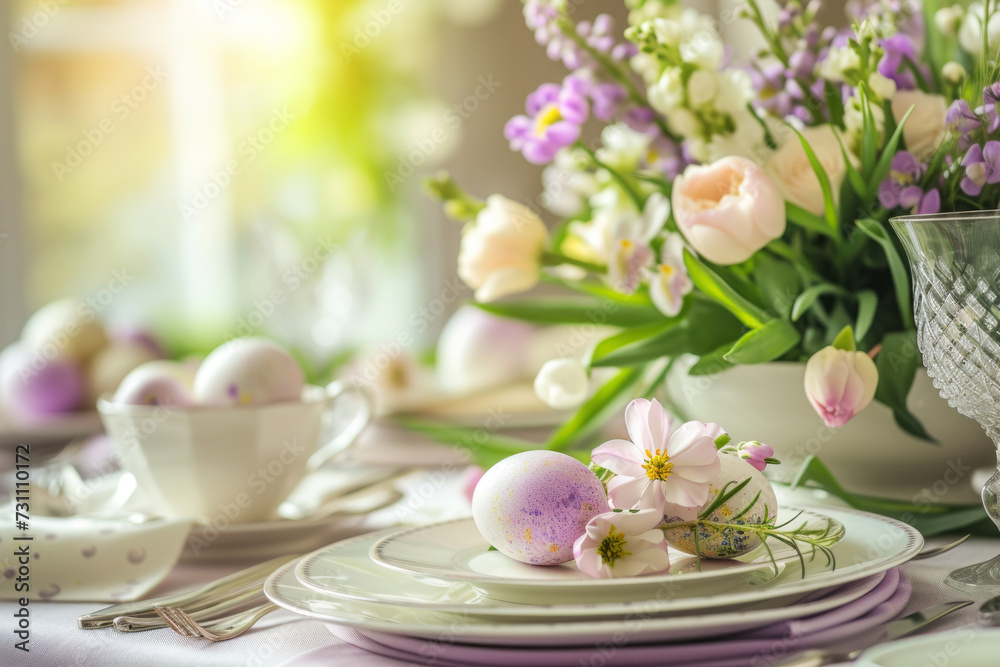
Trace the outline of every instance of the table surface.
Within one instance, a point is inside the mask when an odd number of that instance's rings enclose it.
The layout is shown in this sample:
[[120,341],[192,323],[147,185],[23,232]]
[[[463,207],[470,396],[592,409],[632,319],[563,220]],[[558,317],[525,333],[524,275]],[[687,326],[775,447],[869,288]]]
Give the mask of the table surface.
[[[14,650],[8,630],[9,620],[0,623],[0,665],[50,665],[63,667],[108,666],[177,667],[183,665],[234,666],[313,666],[387,667],[406,663],[370,654],[346,644],[333,637],[321,622],[301,618],[283,610],[267,615],[247,634],[234,640],[215,644],[182,637],[169,630],[157,630],[134,635],[118,633],[112,629],[82,630],[76,627],[76,617],[104,606],[96,603],[50,603],[32,603],[30,655]],[[909,563],[902,568],[913,582],[913,594],[906,613],[947,601],[975,598],[979,603],[991,596],[988,592],[972,597],[945,586],[942,582],[947,573],[959,565],[982,561],[1000,552],[1000,539],[974,538],[944,556]],[[241,568],[246,564],[181,564],[160,587],[157,593],[179,590],[219,577]],[[992,628],[993,624],[979,615],[976,605],[966,608],[935,624],[929,631],[937,632],[962,627],[980,629]],[[0,618],[10,619],[14,603],[0,603]],[[955,538],[947,536],[929,540],[930,545],[946,543]]]

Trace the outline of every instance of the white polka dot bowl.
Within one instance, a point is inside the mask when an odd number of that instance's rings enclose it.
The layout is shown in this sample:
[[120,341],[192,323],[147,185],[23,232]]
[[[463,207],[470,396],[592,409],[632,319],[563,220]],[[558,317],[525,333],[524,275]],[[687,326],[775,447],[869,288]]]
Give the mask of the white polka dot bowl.
[[124,468],[133,474],[158,513],[172,517],[191,517],[204,522],[245,522],[274,518],[276,509],[308,472],[321,466],[354,441],[372,417],[372,400],[365,388],[336,382],[327,387],[306,386],[299,400],[256,405],[198,406],[132,405],[113,402],[107,395],[98,401],[98,412]]

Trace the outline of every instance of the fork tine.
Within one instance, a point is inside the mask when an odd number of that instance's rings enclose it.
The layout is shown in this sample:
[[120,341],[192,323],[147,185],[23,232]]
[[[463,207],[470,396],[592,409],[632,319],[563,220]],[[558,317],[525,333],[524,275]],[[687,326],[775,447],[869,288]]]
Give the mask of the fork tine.
[[177,623],[172,613],[174,609],[170,607],[166,607],[154,606],[153,608],[157,615],[164,620],[164,622],[176,632],[181,635],[187,637],[196,636],[187,628]]
[[[269,602],[237,614],[226,619],[222,619],[210,629],[199,624],[181,609],[174,609],[170,611],[177,621],[183,624],[198,636],[213,642],[223,641],[237,637],[245,633],[263,616],[277,609],[277,605]],[[219,627],[218,633],[214,630]]]
[[189,631],[191,636],[199,638],[203,637],[202,627],[189,616],[188,614],[178,607],[174,607],[169,610],[170,615],[176,623]]

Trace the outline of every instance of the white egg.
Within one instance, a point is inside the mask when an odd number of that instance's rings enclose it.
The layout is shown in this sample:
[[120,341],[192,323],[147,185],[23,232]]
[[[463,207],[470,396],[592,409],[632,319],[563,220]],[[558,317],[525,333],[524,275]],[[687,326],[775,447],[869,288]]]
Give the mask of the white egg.
[[145,363],[155,360],[159,357],[147,345],[136,342],[113,342],[96,353],[86,368],[88,399],[91,403],[103,394],[115,392],[124,379],[131,371]]
[[609,511],[608,501],[602,483],[586,465],[568,455],[546,450],[535,450],[516,454],[499,462],[488,470],[478,482],[473,495],[472,508],[475,524],[485,539],[499,551],[517,560],[534,565],[555,565],[573,560],[573,544],[584,531],[589,520],[598,514]]
[[62,359],[79,363],[85,362],[108,343],[106,332],[93,310],[83,302],[70,298],[51,302],[34,313],[27,321],[22,331],[21,339],[30,352],[41,355],[48,359]]
[[192,389],[194,377],[191,369],[184,364],[160,360],[145,363],[129,372],[122,381],[115,392],[113,401],[117,403],[136,405],[161,405],[177,407],[189,407],[193,405]]
[[228,405],[263,404],[299,399],[305,384],[303,372],[295,358],[277,343],[263,338],[237,338],[221,345],[208,355],[197,371],[194,383],[194,397],[197,403],[208,405]]
[[[777,512],[777,500],[773,489],[765,477],[751,465],[735,455],[724,454],[719,457],[722,464],[720,471],[710,482],[710,494],[705,504],[697,508],[669,507],[665,513],[664,522],[693,521],[706,508],[712,504],[726,484],[731,482],[730,489],[749,478],[747,485],[718,508],[706,520],[719,523],[760,524],[766,520],[773,523]],[[698,534],[698,549],[696,550],[693,530],[689,527],[679,527],[665,530],[666,540],[671,546],[686,553],[712,558],[732,558],[751,551],[761,544],[761,539],[753,532],[730,527],[720,531],[702,527]],[[747,513],[742,511],[752,504]]]

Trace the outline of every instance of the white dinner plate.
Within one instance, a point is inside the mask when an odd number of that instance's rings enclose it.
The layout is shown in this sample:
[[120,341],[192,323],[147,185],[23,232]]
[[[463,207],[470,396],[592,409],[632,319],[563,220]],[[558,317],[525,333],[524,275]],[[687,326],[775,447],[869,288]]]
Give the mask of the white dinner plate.
[[464,644],[500,646],[578,646],[604,642],[685,641],[721,636],[761,627],[785,620],[805,617],[844,605],[871,590],[882,580],[884,572],[860,579],[829,591],[813,600],[780,607],[710,614],[667,617],[648,615],[639,604],[623,617],[607,620],[588,620],[522,623],[483,618],[470,614],[443,613],[389,604],[373,604],[330,597],[306,587],[295,576],[295,562],[276,570],[263,586],[268,598],[287,610],[331,624],[356,627],[361,629]]
[[[657,584],[650,576],[648,592],[654,592],[647,600],[602,603],[552,604],[526,604],[502,601],[489,597],[466,582],[452,582],[423,577],[417,577],[383,568],[369,560],[369,550],[373,544],[392,531],[384,531],[343,541],[318,550],[302,559],[296,568],[296,576],[304,586],[334,598],[363,602],[419,608],[428,611],[465,614],[486,618],[501,618],[514,622],[519,620],[530,621],[543,617],[549,620],[589,618],[615,618],[639,612],[646,614],[687,614],[726,607],[730,609],[760,606],[759,602],[746,600],[740,604],[733,604],[726,596],[708,596],[704,593],[686,597],[677,596],[674,588]],[[760,583],[770,581],[774,574],[768,566],[750,572],[750,577],[731,581],[730,588],[750,592],[760,587],[754,574],[761,574]],[[769,600],[768,606],[793,604],[803,597],[804,593],[793,593]],[[798,577],[798,567],[796,563],[787,576]]]
[[[471,518],[402,530],[375,543],[370,552],[370,559],[384,567],[408,574],[469,583],[492,597],[509,601],[532,603],[544,597],[552,602],[615,601],[648,599],[652,587],[669,585],[672,597],[706,596],[721,593],[752,579],[757,582],[772,568],[771,559],[763,547],[737,559],[722,560],[700,559],[677,550],[671,551],[671,571],[664,574],[612,579],[593,579],[582,573],[572,561],[558,566],[540,567],[519,562],[499,552],[489,550],[490,545],[481,535]],[[831,536],[843,537],[845,527],[834,518],[816,511],[793,508],[781,508],[782,521],[798,515],[811,528],[829,527]],[[798,562],[798,554],[792,549],[775,541],[770,546],[777,563]]]

